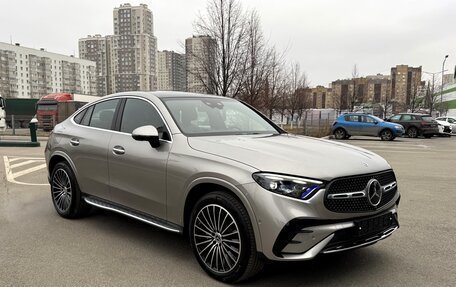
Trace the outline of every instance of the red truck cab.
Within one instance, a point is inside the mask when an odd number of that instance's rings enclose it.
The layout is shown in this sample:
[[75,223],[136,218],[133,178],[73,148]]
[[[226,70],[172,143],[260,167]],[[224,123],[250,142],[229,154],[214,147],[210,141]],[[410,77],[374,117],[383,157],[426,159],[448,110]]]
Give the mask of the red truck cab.
[[38,128],[49,131],[53,129],[55,125],[65,120],[81,107],[85,105],[86,103],[91,102],[99,98],[100,97],[84,95],[67,93],[53,93],[42,97],[37,103],[36,115],[38,122]]

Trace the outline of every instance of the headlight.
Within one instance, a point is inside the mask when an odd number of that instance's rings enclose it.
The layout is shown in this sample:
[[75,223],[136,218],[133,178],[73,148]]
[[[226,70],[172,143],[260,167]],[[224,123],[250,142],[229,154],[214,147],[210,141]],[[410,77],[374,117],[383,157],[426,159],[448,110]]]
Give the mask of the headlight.
[[314,195],[315,195],[318,190],[324,188],[324,182],[316,180],[290,176],[268,173],[256,173],[252,175],[252,176],[255,181],[262,187],[267,190],[278,194],[304,200],[308,199]]

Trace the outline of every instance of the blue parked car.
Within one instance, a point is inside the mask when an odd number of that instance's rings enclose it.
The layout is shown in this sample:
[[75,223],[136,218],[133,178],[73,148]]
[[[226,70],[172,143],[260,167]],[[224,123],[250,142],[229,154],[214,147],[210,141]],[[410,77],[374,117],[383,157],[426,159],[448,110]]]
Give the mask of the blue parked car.
[[347,139],[353,136],[359,135],[360,136],[372,136],[379,137],[383,140],[388,141],[393,140],[397,137],[402,136],[405,131],[403,126],[399,124],[384,121],[381,119],[372,115],[353,113],[351,114],[344,114],[338,117],[332,126],[331,131],[336,139]]

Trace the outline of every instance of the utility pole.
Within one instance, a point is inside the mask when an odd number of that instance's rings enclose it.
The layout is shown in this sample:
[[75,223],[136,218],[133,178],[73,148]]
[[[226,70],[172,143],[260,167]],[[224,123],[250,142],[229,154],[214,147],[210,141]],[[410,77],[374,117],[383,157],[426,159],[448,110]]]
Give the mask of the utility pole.
[[449,55],[446,55],[443,62],[442,67],[442,77],[440,93],[440,117],[443,112],[443,96],[444,74],[444,68],[446,60],[447,59]]

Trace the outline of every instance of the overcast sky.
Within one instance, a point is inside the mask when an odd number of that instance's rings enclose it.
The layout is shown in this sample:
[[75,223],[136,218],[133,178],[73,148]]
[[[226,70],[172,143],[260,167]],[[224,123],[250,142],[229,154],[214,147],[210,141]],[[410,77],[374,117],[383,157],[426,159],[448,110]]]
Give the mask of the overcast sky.
[[[397,64],[406,64],[414,66],[423,66],[423,71],[434,72],[441,71],[444,55],[450,54],[445,67],[452,72],[456,63],[456,1],[448,0],[421,1],[411,0],[280,0],[268,1],[262,0],[242,0],[243,7],[256,9],[260,15],[265,36],[271,45],[276,45],[279,50],[287,50],[286,57],[289,62],[297,61],[306,72],[311,82],[311,86],[325,85],[334,80],[350,77],[353,65],[357,64],[360,75],[389,74],[391,67]],[[105,0],[41,0],[37,1],[13,0],[0,0],[1,9],[0,24],[0,42],[18,42],[27,47],[42,48],[52,52],[77,55],[78,39],[91,34],[113,34],[112,9],[120,4],[129,1]],[[158,39],[158,48],[183,52],[182,44],[186,38],[192,35],[194,22],[199,12],[204,12],[208,0],[170,0],[136,1],[129,2],[133,5],[141,3],[147,4],[154,14],[154,32]]]

